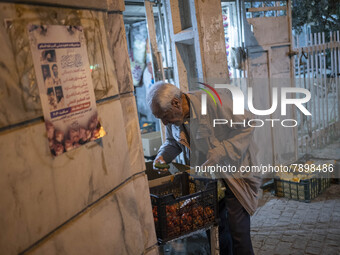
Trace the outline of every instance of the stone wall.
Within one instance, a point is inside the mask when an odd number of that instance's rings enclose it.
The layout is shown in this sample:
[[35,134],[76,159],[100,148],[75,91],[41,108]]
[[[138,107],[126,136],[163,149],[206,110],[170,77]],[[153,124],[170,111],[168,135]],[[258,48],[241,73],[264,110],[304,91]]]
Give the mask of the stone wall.
[[[0,3],[0,43],[1,47],[0,56],[0,183],[1,189],[0,202],[0,254],[125,254],[157,254],[155,233],[145,168],[131,75],[130,71],[122,13],[124,6],[124,1],[69,1],[60,0],[52,2],[48,1],[39,1],[39,5],[34,5],[34,1],[27,1],[28,4]],[[46,135],[38,89],[36,82],[26,27],[28,23],[59,25],[80,25],[84,27],[90,64],[95,66],[92,76],[100,120],[107,133],[104,137],[56,157],[51,156]]]

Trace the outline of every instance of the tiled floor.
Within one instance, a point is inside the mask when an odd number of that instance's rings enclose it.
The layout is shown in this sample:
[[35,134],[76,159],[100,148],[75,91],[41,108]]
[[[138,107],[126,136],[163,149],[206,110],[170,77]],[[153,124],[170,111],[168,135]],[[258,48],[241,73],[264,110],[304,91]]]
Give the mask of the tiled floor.
[[282,198],[277,198],[268,192],[264,194],[263,200],[266,200],[265,204],[257,210],[251,219],[251,231],[254,250],[256,255],[275,254],[335,254],[340,254],[340,185],[334,184],[310,203],[299,202]]

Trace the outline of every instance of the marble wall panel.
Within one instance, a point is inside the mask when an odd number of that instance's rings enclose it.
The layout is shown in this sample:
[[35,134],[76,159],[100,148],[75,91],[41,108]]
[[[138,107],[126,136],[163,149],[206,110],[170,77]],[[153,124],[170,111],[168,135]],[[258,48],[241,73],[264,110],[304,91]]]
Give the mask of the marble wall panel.
[[[118,94],[117,71],[113,61],[109,52],[110,51],[107,39],[105,24],[107,20],[107,12],[37,6],[18,4],[0,3],[0,19],[4,21],[0,23],[0,44],[2,48],[0,55],[0,80],[4,82],[0,82],[0,128],[42,116],[41,106],[38,88],[36,81],[26,28],[29,23],[57,25],[83,25],[87,44],[89,62],[92,67],[92,77],[96,99],[100,99]],[[117,13],[109,16],[122,16]]]
[[142,227],[143,233],[142,238],[143,236],[145,250],[152,246],[157,244],[157,239],[156,235],[151,203],[149,189],[148,181],[147,180],[147,176],[144,174],[139,176],[134,179],[134,188],[137,192],[136,193],[136,199],[138,208],[140,213],[139,216],[140,223]]
[[99,9],[111,11],[124,11],[125,7],[124,2],[124,0],[95,0],[97,1],[89,0],[71,0],[73,1],[65,0],[22,0],[19,2],[26,2],[30,4],[35,3],[43,4],[45,3],[48,5],[57,5],[75,7],[79,8],[84,8]]
[[144,156],[141,139],[141,132],[139,126],[135,97],[132,94],[127,96],[121,97],[120,101],[121,101],[124,119],[125,124],[125,128],[130,156],[131,170],[132,174],[137,173],[146,169],[145,164]]
[[[141,191],[135,189],[134,183],[132,180],[121,188],[117,190],[116,194],[118,203],[120,210],[121,215],[124,226],[124,232],[117,232],[116,235],[124,235],[125,245],[129,254],[140,254],[144,249],[143,236],[144,234],[140,220],[141,211],[139,210],[137,198],[137,193],[140,193]],[[146,208],[142,208],[143,212]]]
[[0,251],[10,254],[18,252],[39,239],[94,201],[131,176],[129,155],[124,126],[124,121],[119,100],[98,106],[100,120],[107,133],[99,142],[92,142],[57,157],[53,158],[50,153],[46,136],[45,125],[41,123],[17,130],[0,134],[0,160],[1,164],[0,179],[1,192],[0,215]]
[[155,247],[149,250],[147,250],[145,254],[148,255],[159,255],[160,254],[158,248],[158,246]]
[[[29,48],[26,26],[30,23],[57,25],[82,25],[84,28],[96,99],[100,99],[126,93],[119,99],[97,105],[99,120],[108,134],[101,139],[87,144],[55,158],[50,155],[44,122],[38,123],[0,133],[0,159],[1,163],[0,184],[2,190],[0,198],[0,253],[9,254],[16,254],[26,249],[43,237],[49,236],[28,252],[35,254],[158,254],[157,249],[150,249],[156,242],[147,179],[144,173],[131,176],[145,169],[135,98],[132,94],[133,88],[122,14],[118,12],[124,10],[124,0],[91,1],[76,1],[54,0],[48,3],[89,8],[94,7],[96,11],[17,4],[0,3],[0,17],[4,22],[0,24],[0,44],[3,48],[0,54],[0,100],[0,128],[42,116],[39,94]],[[97,11],[105,7],[114,12]],[[108,196],[101,197],[112,191]]]
[[108,11],[114,10],[119,11],[124,11],[125,9],[125,5],[124,0],[107,0],[107,4],[108,8],[107,6]]
[[134,90],[131,73],[130,60],[128,54],[126,37],[124,24],[122,15],[114,14],[108,14],[107,25],[108,37],[108,41],[110,52],[112,56],[116,69],[116,73],[118,81],[119,88],[119,92],[122,93],[130,92]]
[[39,255],[52,254],[80,254],[84,255],[91,254],[109,255],[114,254],[120,255],[143,254],[144,249],[141,237],[142,231],[139,221],[139,215],[136,203],[135,192],[132,182],[129,182],[112,194],[102,200],[71,222],[65,225],[48,239],[40,244],[29,253]]
[[[0,58],[0,128],[8,125],[42,116],[42,112],[40,99],[37,85],[35,79],[33,64],[29,49],[28,39],[25,35],[25,31],[24,24],[21,25],[19,21],[15,21],[15,26],[10,18],[15,16],[14,5],[0,3],[0,15],[2,22],[0,22],[0,46],[1,44]],[[22,35],[18,36],[15,36],[16,33]]]

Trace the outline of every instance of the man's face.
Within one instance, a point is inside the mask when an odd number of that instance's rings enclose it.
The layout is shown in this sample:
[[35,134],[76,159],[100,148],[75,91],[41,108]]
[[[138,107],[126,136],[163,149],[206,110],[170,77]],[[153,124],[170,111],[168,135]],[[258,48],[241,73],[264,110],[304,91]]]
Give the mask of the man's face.
[[43,68],[43,73],[44,77],[47,77],[48,76],[48,72],[46,68]]
[[54,76],[57,77],[58,75],[58,68],[55,66],[52,68]]
[[61,98],[62,97],[62,93],[58,88],[58,91],[56,88],[56,96]]
[[171,124],[178,126],[182,125],[184,121],[183,119],[183,115],[182,106],[180,100],[176,98],[174,98],[171,104],[171,108],[165,111],[162,110],[159,106],[160,105],[153,105],[152,108],[152,112],[155,117],[161,120],[164,125]]

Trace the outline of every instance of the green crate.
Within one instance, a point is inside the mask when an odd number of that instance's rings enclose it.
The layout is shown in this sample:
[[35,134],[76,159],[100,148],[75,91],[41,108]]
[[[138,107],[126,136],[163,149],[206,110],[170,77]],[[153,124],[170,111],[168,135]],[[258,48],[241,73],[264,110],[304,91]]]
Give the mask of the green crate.
[[318,182],[319,193],[321,193],[330,186],[331,179],[326,177],[321,177],[323,178],[319,178],[318,180],[319,184]]
[[290,199],[306,202],[311,202],[311,200],[315,198],[319,193],[319,182],[317,178],[310,178],[312,179],[301,180],[299,183],[295,182],[277,179],[274,179],[275,191],[276,196],[289,198]]
[[319,178],[313,178],[302,180],[299,183],[295,182],[278,179],[274,179],[275,190],[276,196],[283,197],[300,201],[309,202],[326,189],[330,186],[331,181],[329,173],[320,173],[316,175]]

